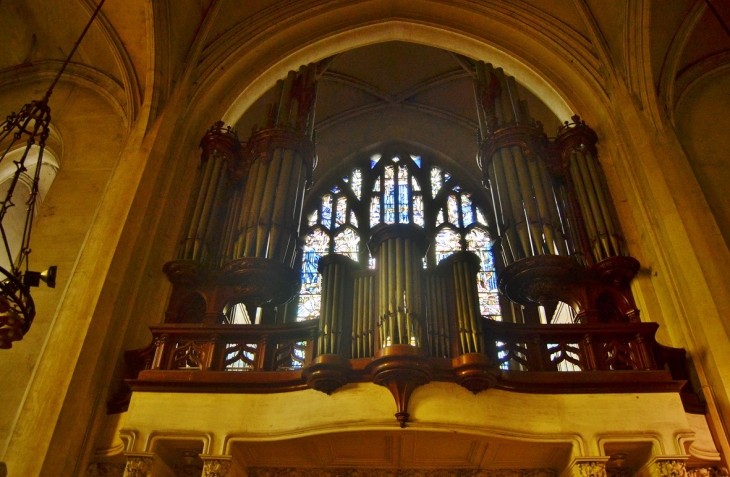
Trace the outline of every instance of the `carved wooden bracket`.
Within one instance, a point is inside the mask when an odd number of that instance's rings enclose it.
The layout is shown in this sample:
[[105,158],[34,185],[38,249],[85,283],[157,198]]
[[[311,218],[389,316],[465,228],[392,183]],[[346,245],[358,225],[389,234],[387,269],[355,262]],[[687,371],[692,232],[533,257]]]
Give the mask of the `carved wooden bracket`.
[[308,367],[303,371],[302,376],[306,381],[308,386],[313,389],[326,393],[328,395],[348,382],[348,379],[351,368],[349,360],[344,359],[340,356],[335,354],[325,354],[316,357]]
[[464,387],[475,394],[493,387],[497,384],[497,379],[500,375],[501,371],[494,368],[489,358],[485,355],[481,353],[465,353],[453,359],[452,363],[457,383]]
[[366,370],[371,376],[374,383],[388,388],[395,400],[397,411],[395,415],[402,429],[409,420],[408,405],[412,392],[418,387],[431,381],[432,375],[432,366],[420,348],[408,345],[392,345],[379,350],[371,363],[367,366]]

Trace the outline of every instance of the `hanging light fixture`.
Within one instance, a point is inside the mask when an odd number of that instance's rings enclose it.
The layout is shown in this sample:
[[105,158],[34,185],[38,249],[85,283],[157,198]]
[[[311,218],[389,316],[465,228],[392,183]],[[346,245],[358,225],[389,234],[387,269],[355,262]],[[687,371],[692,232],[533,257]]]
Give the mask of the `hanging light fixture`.
[[[15,157],[20,156],[13,163],[15,170],[4,198],[0,203],[0,234],[2,238],[2,249],[0,255],[8,269],[0,265],[0,349],[9,349],[14,341],[20,340],[28,331],[36,314],[34,302],[30,293],[30,288],[39,286],[42,280],[51,288],[55,287],[57,266],[53,266],[43,272],[30,271],[29,261],[31,233],[39,191],[40,174],[46,143],[50,133],[51,111],[48,103],[54,88],[101,8],[105,0],[101,0],[43,98],[24,105],[17,114],[12,112],[0,126],[0,167],[5,165]],[[25,203],[26,211],[19,252],[14,251],[10,243],[12,235],[7,212],[16,205],[12,199],[19,182],[28,182],[24,174],[29,170],[26,165],[36,154],[34,171],[31,184],[29,197]],[[20,148],[14,147],[24,143]]]

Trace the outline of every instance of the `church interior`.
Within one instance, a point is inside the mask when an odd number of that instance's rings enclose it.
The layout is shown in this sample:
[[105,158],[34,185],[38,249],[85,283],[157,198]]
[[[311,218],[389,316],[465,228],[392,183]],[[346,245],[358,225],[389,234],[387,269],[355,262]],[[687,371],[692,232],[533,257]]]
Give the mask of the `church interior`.
[[[462,476],[519,477],[728,476],[730,442],[730,2],[717,0],[335,0],[0,0],[0,173],[0,220],[6,257],[0,263],[0,429],[0,476],[250,477],[306,476]],[[26,104],[40,99],[47,122],[35,116],[13,136]]]

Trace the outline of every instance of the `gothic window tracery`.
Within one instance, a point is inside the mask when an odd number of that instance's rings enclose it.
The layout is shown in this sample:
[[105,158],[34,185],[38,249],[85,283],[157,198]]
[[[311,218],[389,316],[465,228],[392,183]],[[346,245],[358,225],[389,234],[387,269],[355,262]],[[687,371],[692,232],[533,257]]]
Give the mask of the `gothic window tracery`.
[[431,239],[432,245],[423,265],[432,267],[456,251],[466,250],[474,252],[482,260],[478,276],[479,306],[482,315],[497,320],[501,320],[489,223],[480,199],[457,183],[456,179],[441,166],[417,155],[399,152],[374,154],[335,181],[306,212],[303,227],[302,285],[297,312],[297,321],[316,319],[319,315],[321,300],[321,286],[317,266],[319,259],[329,253],[344,254],[364,268],[375,268],[375,261],[365,246],[373,228],[381,224],[412,224],[424,229]]

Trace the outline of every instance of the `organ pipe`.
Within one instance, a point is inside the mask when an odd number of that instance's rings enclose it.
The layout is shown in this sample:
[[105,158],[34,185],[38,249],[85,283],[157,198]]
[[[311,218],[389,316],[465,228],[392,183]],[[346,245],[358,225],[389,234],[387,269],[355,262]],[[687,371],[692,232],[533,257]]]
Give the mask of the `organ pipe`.
[[398,344],[420,347],[424,338],[425,305],[422,292],[422,260],[428,247],[428,242],[422,229],[413,225],[400,224],[388,225],[384,224],[375,228],[368,246],[376,258],[379,265],[377,286],[379,291],[378,313],[379,343],[380,348]]
[[531,118],[526,102],[520,98],[517,84],[513,77],[505,75],[503,70],[477,61],[476,68],[475,90],[480,121],[480,135],[483,139],[479,152],[478,161],[483,172],[483,181],[490,191],[492,196],[499,235],[502,239],[502,257],[506,265],[524,258],[543,255],[560,255],[567,256],[572,253],[566,241],[567,230],[558,208],[557,191],[548,169],[552,156],[552,149],[540,123]]

